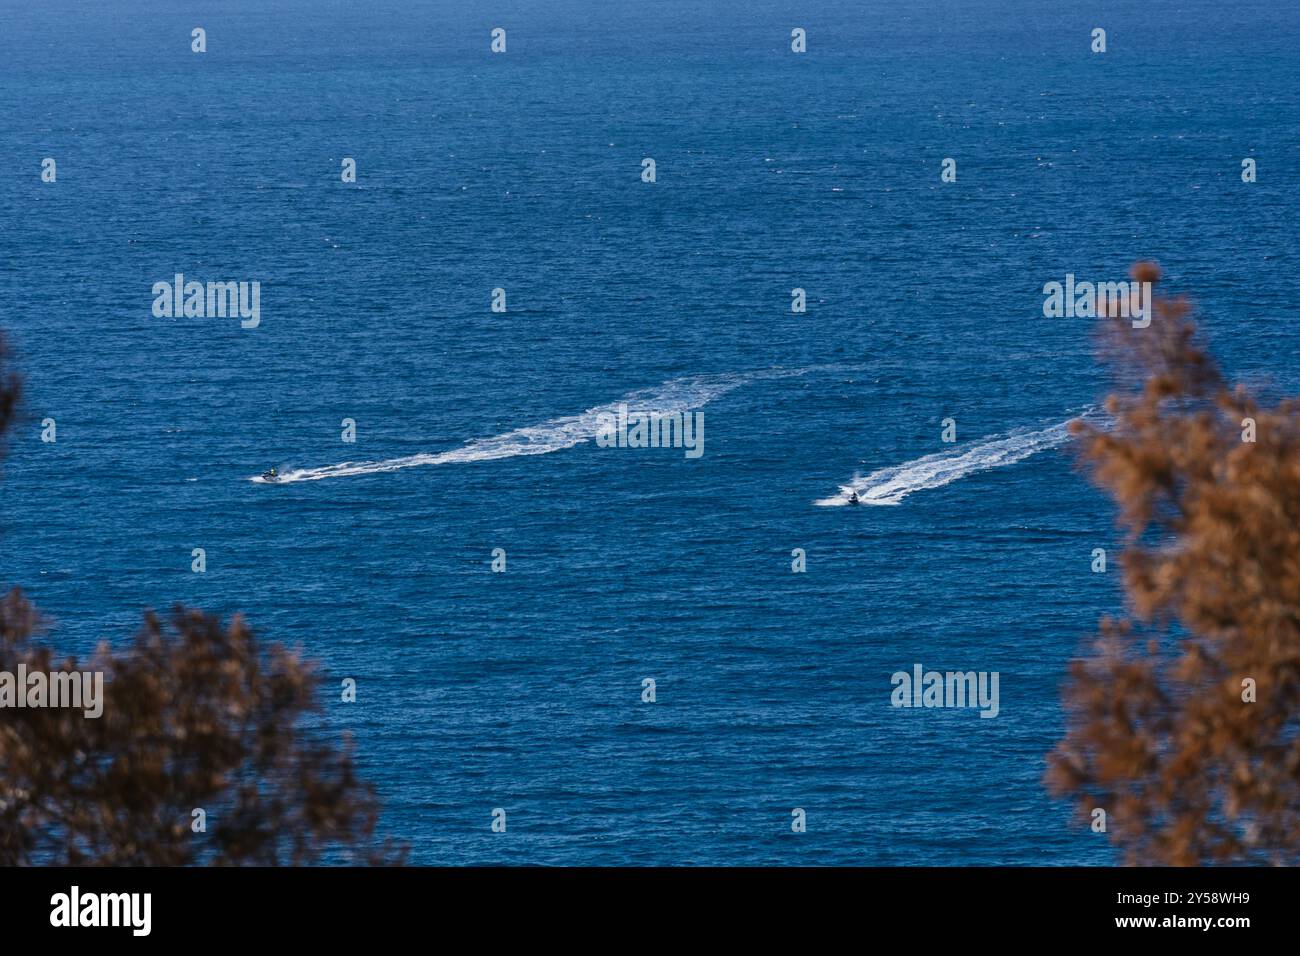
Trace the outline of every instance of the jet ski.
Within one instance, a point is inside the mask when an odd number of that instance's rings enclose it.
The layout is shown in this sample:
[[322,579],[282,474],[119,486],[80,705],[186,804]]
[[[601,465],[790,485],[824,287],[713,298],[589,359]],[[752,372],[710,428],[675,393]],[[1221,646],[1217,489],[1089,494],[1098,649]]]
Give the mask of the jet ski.
[[852,491],[848,499],[848,504],[853,505],[860,505],[861,503],[856,491]]
[[280,480],[280,476],[276,468],[273,467],[261,475],[262,480],[268,482],[277,482]]

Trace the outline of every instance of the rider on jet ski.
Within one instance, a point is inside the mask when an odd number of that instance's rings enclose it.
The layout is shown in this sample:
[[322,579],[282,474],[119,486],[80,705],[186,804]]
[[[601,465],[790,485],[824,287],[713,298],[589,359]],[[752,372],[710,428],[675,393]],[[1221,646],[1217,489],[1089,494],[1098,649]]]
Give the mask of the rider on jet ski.
[[860,501],[856,491],[852,491],[848,500],[851,505],[856,505],[860,504]]
[[262,477],[267,480],[273,481],[278,480],[278,473],[276,467],[272,466],[270,470],[264,473]]

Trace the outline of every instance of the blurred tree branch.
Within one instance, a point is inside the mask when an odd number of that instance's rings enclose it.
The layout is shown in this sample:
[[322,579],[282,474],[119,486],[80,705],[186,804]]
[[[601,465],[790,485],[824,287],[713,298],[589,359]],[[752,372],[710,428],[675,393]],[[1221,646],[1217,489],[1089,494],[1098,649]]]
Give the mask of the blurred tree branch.
[[[1129,543],[1123,559],[1129,617],[1102,621],[1090,656],[1074,662],[1064,695],[1069,717],[1067,734],[1049,757],[1048,784],[1056,793],[1075,797],[1086,814],[1097,806],[1107,811],[1109,832],[1130,863],[1184,865],[1217,862],[1295,863],[1300,856],[1300,736],[1296,718],[1300,687],[1300,405],[1292,399],[1267,408],[1242,388],[1231,388],[1196,336],[1186,300],[1159,297],[1151,327],[1137,330],[1119,322],[1105,322],[1106,353],[1120,369],[1138,373],[1138,384],[1109,396],[1113,428],[1076,425],[1085,463],[1097,484],[1115,500]],[[1141,282],[1159,280],[1155,264],[1139,262],[1132,275]],[[1254,422],[1254,441],[1247,440],[1247,419]],[[1258,696],[1249,702],[1248,680]]]
[[[89,719],[80,708],[0,708],[0,865],[40,863],[160,865],[305,864],[330,860],[375,863],[402,859],[390,845],[372,845],[379,810],[371,787],[359,780],[349,746],[331,747],[299,727],[304,715],[317,709],[318,680],[311,666],[277,644],[264,649],[239,615],[227,624],[198,611],[178,608],[166,625],[150,612],[132,643],[120,651],[103,642],[90,662],[54,661],[50,649],[32,642],[41,629],[40,617],[17,589],[0,600],[0,672],[103,671],[103,716]],[[21,385],[0,339],[0,440],[17,413]],[[191,830],[194,809],[206,812],[206,833]]]

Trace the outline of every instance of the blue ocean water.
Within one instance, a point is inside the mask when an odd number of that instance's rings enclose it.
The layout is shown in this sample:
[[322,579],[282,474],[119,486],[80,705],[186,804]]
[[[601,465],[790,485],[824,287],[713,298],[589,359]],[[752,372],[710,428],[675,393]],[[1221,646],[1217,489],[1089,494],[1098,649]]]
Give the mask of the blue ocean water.
[[[1234,374],[1278,391],[1296,391],[1300,8],[1281,3],[1121,2],[1094,5],[956,0],[902,4],[443,2],[0,3],[0,320],[27,375],[27,419],[13,439],[0,484],[0,582],[22,586],[55,624],[49,638],[65,653],[132,635],[143,607],[243,611],[261,634],[321,660],[328,731],[349,730],[384,803],[383,832],[409,842],[416,864],[1052,864],[1112,862],[1112,851],[1041,787],[1045,756],[1063,731],[1059,686],[1097,617],[1122,608],[1118,573],[1091,574],[1091,549],[1120,547],[1111,509],[1056,442],[1033,437],[1094,405],[1106,389],[1087,319],[1043,319],[1042,284],[1066,275],[1120,280],[1135,258],[1158,258],[1172,288],[1194,295],[1215,351]],[[705,451],[604,449],[572,437],[564,419],[631,395],[704,404]],[[890,707],[891,674],[914,666],[1000,673],[1000,715]],[[152,316],[152,284],[173,277],[261,281],[261,322]],[[270,486],[247,480],[262,471],[439,455],[487,438],[487,453]],[[816,508],[843,483],[901,465],[894,507]],[[928,489],[926,456],[972,454],[970,470]],[[1043,445],[999,468],[980,442]],[[342,678],[358,680],[357,703],[336,702]],[[808,53],[790,53],[791,28],[807,29]],[[791,314],[792,288],[807,289],[808,313]],[[357,159],[357,183],[340,182],[341,158]],[[1258,183],[1241,182],[1242,158],[1258,159]],[[493,807],[508,810],[507,833],[489,831]],[[507,53],[488,51],[495,26],[507,29]],[[193,27],[206,28],[208,53],[190,52]],[[44,417],[57,420],[58,443],[39,441]],[[1088,51],[1096,26],[1109,34],[1106,54]],[[957,159],[958,181],[940,183],[943,158]],[[45,156],[57,159],[57,183],[39,180]],[[190,572],[194,547],[207,550],[207,573]],[[957,446],[939,441],[947,417],[957,421]],[[807,833],[790,832],[794,807],[807,811]],[[641,182],[642,158],[656,159],[657,182]],[[342,419],[356,420],[357,443],[340,441]],[[644,677],[657,680],[657,702],[641,703]],[[507,290],[508,312],[489,309],[495,287]],[[489,569],[494,547],[509,555],[505,574]],[[793,548],[807,552],[807,573],[791,573]]]

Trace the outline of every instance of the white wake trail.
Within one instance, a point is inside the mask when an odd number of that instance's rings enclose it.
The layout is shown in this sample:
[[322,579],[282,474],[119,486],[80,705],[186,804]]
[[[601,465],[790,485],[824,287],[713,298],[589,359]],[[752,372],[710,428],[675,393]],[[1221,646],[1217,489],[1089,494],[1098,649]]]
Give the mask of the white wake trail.
[[698,409],[724,394],[753,381],[797,377],[815,371],[850,367],[829,365],[792,369],[775,368],[746,373],[691,376],[671,380],[656,387],[635,391],[611,403],[589,409],[579,414],[557,418],[535,425],[520,428],[492,437],[473,440],[460,447],[437,453],[425,453],[379,461],[348,462],[315,468],[287,469],[274,483],[255,475],[249,481],[278,484],[389,472],[412,467],[484,461],[555,452],[595,439],[601,415],[615,413],[621,403],[640,413],[656,412],[662,414]]
[[[1064,445],[1070,438],[1069,427],[1074,418],[1042,429],[1021,429],[980,441],[966,447],[928,455],[903,464],[884,468],[840,486],[840,494],[813,502],[817,506],[832,507],[849,505],[849,494],[856,492],[862,505],[896,505],[913,492],[941,487],[968,475],[1017,463],[1040,452]],[[1076,418],[1087,420],[1094,410],[1090,408]]]

